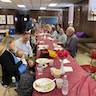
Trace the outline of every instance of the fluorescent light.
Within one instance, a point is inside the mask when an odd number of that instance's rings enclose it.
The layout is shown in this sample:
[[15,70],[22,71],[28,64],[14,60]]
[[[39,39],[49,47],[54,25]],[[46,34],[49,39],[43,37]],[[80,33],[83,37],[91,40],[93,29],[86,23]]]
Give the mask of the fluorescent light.
[[17,5],[17,7],[23,8],[27,7],[24,5]]
[[47,6],[52,7],[53,7],[57,5],[57,3],[51,3]]
[[45,7],[40,7],[40,10],[45,10],[47,8]]
[[13,1],[9,0],[0,0],[1,2],[5,2],[10,3]]

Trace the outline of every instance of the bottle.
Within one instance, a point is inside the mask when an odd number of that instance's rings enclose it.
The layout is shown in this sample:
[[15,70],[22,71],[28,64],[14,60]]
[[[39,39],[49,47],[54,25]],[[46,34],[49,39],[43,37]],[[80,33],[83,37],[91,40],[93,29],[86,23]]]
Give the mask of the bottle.
[[61,69],[61,74],[64,75],[65,73],[63,60],[59,61],[61,62],[60,71]]
[[68,82],[67,75],[64,75],[63,80],[62,93],[64,96],[68,95]]

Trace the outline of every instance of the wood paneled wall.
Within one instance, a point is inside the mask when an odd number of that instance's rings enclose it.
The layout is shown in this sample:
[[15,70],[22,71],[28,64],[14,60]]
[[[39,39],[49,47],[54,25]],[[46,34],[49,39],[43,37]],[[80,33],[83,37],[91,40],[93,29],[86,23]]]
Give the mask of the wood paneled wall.
[[31,10],[30,12],[30,16],[33,18],[38,19],[38,16],[58,16],[59,12],[60,11],[46,11],[40,10],[42,11],[36,10]]
[[63,25],[65,31],[68,26],[68,18],[69,8],[67,7],[63,9],[63,19],[62,17],[63,21],[62,19],[63,23]]
[[[1,9],[0,11],[0,15],[13,15],[19,18],[18,19],[20,19],[20,18],[23,19],[25,17],[29,18],[30,17],[35,18],[37,21],[39,15],[40,16],[58,16],[58,15],[60,11],[48,11],[36,10],[24,11],[11,9],[7,10],[9,9]],[[24,22],[22,25],[22,21],[19,20],[19,22],[15,22],[14,24],[16,28],[17,31],[20,31],[17,33],[22,33],[22,29],[25,29],[23,28],[24,26]],[[21,21],[21,25],[20,23]],[[22,28],[22,26],[23,26],[23,27]]]
[[18,10],[10,9],[0,9],[0,15],[16,15],[17,11]]
[[28,15],[31,16],[36,19],[39,17],[37,16],[58,16],[59,12],[60,11],[49,11],[45,10],[47,11],[39,10],[34,10],[26,11],[26,12],[18,10],[10,9],[0,9],[0,15],[14,15],[14,16],[19,13],[23,14],[24,12],[24,15]]
[[93,36],[91,37],[96,38],[96,21],[88,21],[88,2],[90,1],[86,0],[83,0],[83,1],[75,5],[75,14],[74,21],[74,25],[76,29],[76,31],[80,31],[85,32],[90,36]]

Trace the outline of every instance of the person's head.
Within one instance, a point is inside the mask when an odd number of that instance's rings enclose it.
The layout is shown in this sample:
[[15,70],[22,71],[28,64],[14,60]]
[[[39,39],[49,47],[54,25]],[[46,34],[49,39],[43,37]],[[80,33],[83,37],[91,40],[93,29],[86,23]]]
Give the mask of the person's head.
[[64,34],[64,30],[61,28],[59,31],[60,36],[61,35]]
[[23,33],[22,38],[23,43],[27,43],[27,42],[30,38],[30,32],[27,31]]
[[21,50],[17,50],[16,52],[16,56],[20,58],[22,58],[24,56],[24,52]]
[[45,30],[49,32],[53,31],[52,30],[52,29],[51,25],[47,24],[45,26]]
[[36,30],[34,29],[31,30],[31,35],[35,35]]
[[56,27],[57,31],[59,31],[61,27],[61,24],[57,24]]
[[56,29],[55,25],[52,25],[52,31],[54,32]]
[[66,34],[69,38],[70,37],[74,34],[75,31],[74,27],[68,27],[66,30]]

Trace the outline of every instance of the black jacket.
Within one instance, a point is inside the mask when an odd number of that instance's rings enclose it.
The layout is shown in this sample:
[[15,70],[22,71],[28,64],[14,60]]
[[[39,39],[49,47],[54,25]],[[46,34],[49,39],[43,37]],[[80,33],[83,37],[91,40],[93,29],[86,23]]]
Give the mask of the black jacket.
[[18,71],[18,66],[19,65],[15,64],[13,56],[9,51],[5,50],[1,56],[0,57],[0,63],[2,67],[2,80],[4,85],[9,85],[12,81],[12,76],[16,76],[15,77],[18,82],[20,78],[19,69]]

